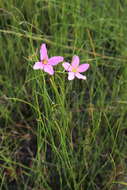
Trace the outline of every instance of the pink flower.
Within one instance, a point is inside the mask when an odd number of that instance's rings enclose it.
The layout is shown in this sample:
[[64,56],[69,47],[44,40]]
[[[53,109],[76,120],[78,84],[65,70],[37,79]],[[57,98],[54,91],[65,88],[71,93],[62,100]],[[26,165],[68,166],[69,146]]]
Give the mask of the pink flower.
[[86,80],[86,76],[84,76],[81,74],[79,73],[86,72],[84,71],[88,70],[89,66],[89,64],[83,64],[79,65],[79,63],[80,61],[78,56],[73,56],[72,61],[72,63],[71,64],[67,62],[65,62],[62,64],[65,70],[68,71],[68,80],[73,80],[76,76],[79,80],[80,79]]
[[53,66],[57,65],[58,63],[63,61],[64,60],[63,57],[59,56],[56,56],[49,58],[48,57],[47,51],[46,44],[42,44],[40,50],[40,61],[36,62],[33,67],[34,70],[38,70],[39,69],[43,70],[51,75],[55,74],[54,73]]

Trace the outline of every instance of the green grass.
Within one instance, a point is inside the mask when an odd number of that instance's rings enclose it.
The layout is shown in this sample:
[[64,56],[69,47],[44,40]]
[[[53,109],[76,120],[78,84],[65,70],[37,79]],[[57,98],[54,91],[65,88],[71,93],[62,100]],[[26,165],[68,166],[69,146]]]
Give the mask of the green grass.
[[[127,1],[117,0],[91,0],[17,0],[0,0],[0,189],[5,190],[32,190],[127,190],[127,168],[126,166],[127,156],[127,72]],[[55,75],[51,76],[41,71],[36,71],[32,68],[34,64],[39,58],[39,48],[42,43],[47,43],[48,51],[50,56],[59,55],[64,56],[66,61],[71,61],[73,55],[80,55],[81,63],[86,62],[90,63],[90,68],[86,73],[87,81],[83,81],[76,79],[73,81],[67,81],[67,74],[63,69],[60,63],[55,69]]]

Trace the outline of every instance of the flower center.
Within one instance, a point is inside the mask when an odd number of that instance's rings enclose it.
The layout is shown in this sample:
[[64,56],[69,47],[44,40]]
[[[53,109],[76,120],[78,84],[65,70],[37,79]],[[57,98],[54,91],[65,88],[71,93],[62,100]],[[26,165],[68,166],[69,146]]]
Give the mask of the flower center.
[[45,58],[44,60],[43,58],[42,63],[46,65],[48,62]]
[[72,68],[72,72],[77,72],[77,68]]

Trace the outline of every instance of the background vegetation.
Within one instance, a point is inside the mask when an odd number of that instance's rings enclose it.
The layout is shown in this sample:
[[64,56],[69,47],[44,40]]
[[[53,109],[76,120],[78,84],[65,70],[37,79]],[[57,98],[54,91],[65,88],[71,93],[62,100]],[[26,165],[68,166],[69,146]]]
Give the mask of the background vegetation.
[[[127,10],[127,0],[121,0],[60,0],[0,0],[0,189],[5,190],[67,190],[127,190],[127,169],[126,165],[127,161]],[[62,55],[70,62],[74,54],[79,55],[82,63],[87,62],[90,64],[90,68],[86,73],[87,81],[78,80],[68,81],[67,75],[59,64],[55,69],[56,73],[52,76],[40,71],[34,71],[32,67],[34,63],[39,57],[39,50],[41,43],[46,43],[49,51],[49,56]]]

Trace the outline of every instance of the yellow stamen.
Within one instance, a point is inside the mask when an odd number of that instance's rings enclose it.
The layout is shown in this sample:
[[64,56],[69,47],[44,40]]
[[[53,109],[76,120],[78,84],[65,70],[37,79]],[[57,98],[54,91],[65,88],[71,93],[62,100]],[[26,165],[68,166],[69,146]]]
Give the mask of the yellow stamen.
[[76,68],[72,68],[72,72],[77,72],[77,69]]
[[49,62],[45,59],[43,59],[42,62],[43,64],[47,64]]

